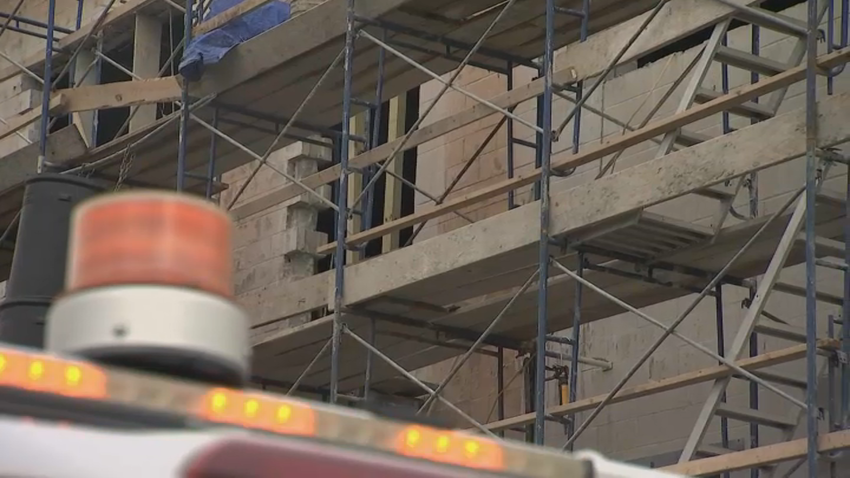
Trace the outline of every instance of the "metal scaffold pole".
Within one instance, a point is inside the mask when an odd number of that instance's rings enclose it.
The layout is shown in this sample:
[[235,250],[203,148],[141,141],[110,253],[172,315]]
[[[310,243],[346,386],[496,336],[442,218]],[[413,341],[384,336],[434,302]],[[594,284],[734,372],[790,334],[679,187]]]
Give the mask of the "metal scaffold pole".
[[805,224],[806,262],[806,366],[807,388],[806,392],[807,414],[807,464],[808,476],[816,478],[818,471],[818,418],[817,387],[818,381],[816,340],[817,315],[816,262],[815,247],[816,233],[815,211],[818,180],[818,138],[817,123],[818,119],[817,108],[817,49],[819,17],[817,0],[808,0],[808,26],[806,82],[806,188],[805,196],[806,204]]
[[348,0],[347,17],[347,29],[344,56],[344,78],[342,132],[340,151],[340,167],[339,186],[337,192],[336,248],[334,261],[335,273],[334,302],[334,316],[331,351],[330,390],[330,403],[336,403],[338,396],[340,360],[340,351],[343,327],[342,317],[344,304],[344,273],[346,250],[346,239],[348,219],[349,148],[351,138],[350,129],[352,98],[353,66],[356,30],[355,20],[355,0]]
[[[189,120],[191,116],[189,101],[189,81],[184,79],[181,90],[181,107],[180,122],[179,145],[177,170],[176,179],[176,189],[182,192],[185,186],[186,161],[188,146],[188,136]],[[184,33],[183,44],[188,46],[192,36],[193,4],[194,0],[186,0],[185,4],[184,21]]]
[[550,196],[549,192],[551,173],[551,158],[553,134],[552,129],[553,73],[554,61],[554,23],[555,9],[554,0],[546,0],[546,29],[543,68],[544,86],[541,117],[542,132],[539,148],[541,152],[540,209],[540,225],[538,287],[538,306],[535,373],[535,391],[534,395],[535,413],[534,442],[538,445],[543,445],[545,440],[545,424],[546,340],[548,328],[548,304],[549,250]]
[[[568,399],[571,404],[577,400],[578,373],[580,349],[581,330],[582,298],[583,287],[580,281],[576,281],[574,303],[573,307],[572,340],[571,347],[572,353],[570,361],[568,383]],[[580,42],[584,42],[588,39],[589,31],[590,0],[582,0],[582,11],[575,13],[581,17]],[[579,110],[576,114],[573,132],[573,145],[572,150],[573,154],[578,154],[580,150],[581,136],[581,107],[577,106]],[[583,278],[584,267],[586,258],[582,252],[578,254],[578,275]],[[582,102],[583,88],[583,82],[579,82],[576,86],[575,99],[577,105]],[[566,429],[568,437],[572,435],[575,429],[575,414],[569,420]],[[573,451],[572,443],[568,450]]]
[[52,65],[53,47],[55,28],[55,22],[56,0],[49,0],[48,5],[48,15],[46,29],[47,31],[45,45],[45,63],[44,68],[40,127],[39,136],[39,154],[38,159],[37,172],[40,173],[44,170],[47,152],[47,137],[49,133],[50,113],[50,107],[52,88]]

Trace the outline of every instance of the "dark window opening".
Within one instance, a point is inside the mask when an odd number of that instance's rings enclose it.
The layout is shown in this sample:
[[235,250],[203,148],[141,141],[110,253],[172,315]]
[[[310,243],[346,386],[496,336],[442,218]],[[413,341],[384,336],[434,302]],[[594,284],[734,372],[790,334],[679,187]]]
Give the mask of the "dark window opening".
[[[417,120],[419,116],[420,92],[418,87],[407,94],[407,106],[406,129],[410,129]],[[417,148],[413,148],[405,152],[404,156],[403,177],[416,185],[417,157]],[[402,190],[401,207],[401,216],[412,215],[415,211],[415,191],[410,187],[405,185]],[[414,227],[412,226],[399,231],[400,243],[403,246],[413,234]]]
[[[674,42],[642,57],[637,60],[637,67],[640,68],[673,54],[686,51],[703,43],[709,39],[714,28],[713,26],[699,31],[689,36]],[[760,5],[761,9],[773,12],[780,12],[799,4],[805,3],[808,0],[767,0]],[[748,25],[738,20],[734,20],[730,26],[729,31]]]
[[[127,107],[102,110],[97,111],[96,124],[96,144],[101,145],[109,142],[128,133],[130,126],[122,128],[130,117],[132,109]],[[160,50],[158,64],[161,70],[170,56],[173,48],[182,40],[183,32],[182,15],[175,15],[163,25],[160,41]],[[132,71],[133,67],[133,60],[135,53],[133,39],[111,50],[106,55],[127,70]],[[106,61],[99,61],[99,84],[105,84],[132,80],[132,77]],[[176,110],[176,105],[169,103],[158,104],[156,118],[159,118]],[[182,55],[178,52],[162,75],[171,75],[176,73]]]
[[[375,183],[373,191],[370,211],[371,215],[371,221],[367,228],[372,228],[383,224],[384,220],[384,207],[386,195],[386,174],[383,174]],[[376,125],[378,133],[378,145],[387,143],[389,130],[389,115],[390,113],[389,102],[384,102],[381,107],[380,124]],[[373,257],[381,254],[383,245],[382,237],[366,243],[365,257]],[[373,173],[377,172],[381,165],[372,165]],[[374,129],[368,134],[374,134]],[[368,180],[364,179],[364,186]]]
[[[387,175],[383,174],[375,183],[373,193],[373,198],[370,210],[371,216],[370,229],[383,224]],[[325,209],[318,214],[317,231],[327,234],[329,242],[336,241],[336,212],[331,209]],[[415,123],[419,115],[419,89],[415,88],[407,93],[405,129],[409,130]],[[415,184],[416,178],[417,156],[417,148],[412,148],[404,153],[398,161],[402,161],[402,177]],[[401,190],[401,216],[411,215],[415,210],[415,191],[410,186],[402,185]],[[385,102],[382,106],[381,120],[378,133],[379,144],[385,144],[388,138],[389,120],[389,102]],[[365,258],[373,257],[381,254],[383,249],[383,238],[378,238],[368,242],[365,246]],[[317,261],[317,272],[323,272],[329,270],[333,267],[333,260],[331,255],[322,258]],[[404,245],[412,235],[414,228],[408,227],[399,232],[400,244]],[[338,181],[334,181],[331,185],[331,200],[336,203],[338,198]],[[340,143],[336,142],[333,152],[333,164],[338,164],[340,159]],[[364,201],[356,208],[363,213]],[[341,127],[337,125],[333,130],[340,131]],[[375,172],[379,168],[375,164]]]
[[[121,127],[130,115],[130,107],[97,110],[96,116],[96,145],[101,145],[112,141],[117,135]],[[107,61],[101,60],[99,64],[100,72],[100,84],[131,81],[132,77]],[[132,43],[119,47],[107,53],[109,58],[128,70],[132,70],[133,56],[133,50]]]

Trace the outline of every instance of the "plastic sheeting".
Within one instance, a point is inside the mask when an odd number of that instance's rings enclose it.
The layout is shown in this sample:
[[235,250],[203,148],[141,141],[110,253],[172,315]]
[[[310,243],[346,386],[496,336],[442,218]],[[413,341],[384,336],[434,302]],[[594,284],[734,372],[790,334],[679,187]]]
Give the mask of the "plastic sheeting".
[[[179,67],[180,74],[190,81],[197,81],[202,75],[205,66],[217,63],[234,47],[288,20],[290,16],[290,5],[286,2],[273,0],[265,5],[247,14],[232,20],[218,28],[192,39],[185,51]],[[212,0],[209,12],[203,20],[208,20],[236,5],[240,4],[244,0]]]

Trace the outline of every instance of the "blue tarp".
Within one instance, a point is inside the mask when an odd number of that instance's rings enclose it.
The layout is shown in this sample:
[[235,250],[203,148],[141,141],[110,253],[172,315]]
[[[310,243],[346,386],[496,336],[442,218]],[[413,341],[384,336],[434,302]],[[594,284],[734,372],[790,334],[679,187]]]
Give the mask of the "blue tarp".
[[[218,28],[192,39],[185,51],[179,67],[180,73],[190,81],[197,81],[201,76],[205,66],[217,63],[229,51],[234,47],[286,21],[290,15],[290,5],[286,2],[274,0],[239,18],[234,19]],[[209,12],[204,19],[206,21],[236,5],[240,4],[243,0],[212,0]]]

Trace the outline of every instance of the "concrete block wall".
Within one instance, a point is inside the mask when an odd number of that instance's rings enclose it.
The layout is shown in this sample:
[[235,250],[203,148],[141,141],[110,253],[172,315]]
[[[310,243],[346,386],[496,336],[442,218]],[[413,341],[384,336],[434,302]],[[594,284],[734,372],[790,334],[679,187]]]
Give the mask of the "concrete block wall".
[[[23,74],[0,82],[0,119],[6,120],[30,108],[37,107],[41,104],[41,88],[35,79]],[[5,31],[0,38],[0,49],[14,60],[21,61],[39,53],[43,54],[45,47],[45,40],[15,31]],[[39,124],[37,122],[19,131],[21,135],[13,135],[0,141],[0,156],[4,156],[38,139]],[[56,2],[55,26],[73,30],[76,26],[78,2],[74,1]],[[48,5],[47,0],[26,0],[18,12],[19,16],[46,22]],[[107,6],[109,0],[85,0],[83,4],[82,17],[82,25],[95,20]],[[17,0],[0,0],[0,12],[11,13],[17,4]],[[47,30],[22,24],[20,28],[42,34]],[[14,65],[4,58],[0,58],[0,70]],[[119,0],[113,7],[117,6],[124,1]],[[64,35],[57,33],[55,37],[60,38]],[[40,75],[43,71],[34,71]]]
[[[316,232],[318,211],[327,206],[312,194],[305,194],[236,222],[234,240],[234,258],[235,290],[238,300],[248,311],[251,316],[260,319],[267,313],[274,313],[266,310],[267,298],[275,295],[282,285],[315,274],[316,257],[309,252],[327,241],[326,235]],[[331,148],[301,141],[273,152],[268,159],[269,164],[295,178],[302,178],[315,173],[320,165],[331,161]],[[269,167],[262,167],[236,202],[237,207],[267,192],[287,185],[290,181]],[[223,175],[223,181],[230,186],[221,196],[222,206],[228,206],[254,170],[256,162],[252,162]],[[266,328],[253,330],[256,340],[292,326],[302,324],[309,320],[310,316],[298,316]],[[329,198],[329,186],[319,192]]]
[[[607,407],[578,441],[578,447],[589,447],[620,459],[640,461],[681,450],[711,385],[706,384]],[[581,355],[606,358],[616,364],[609,372],[582,365],[578,393],[580,398],[606,394],[662,331],[632,315],[625,314],[587,325],[582,330]],[[641,121],[701,49],[697,47],[661,59],[642,68],[626,67],[591,97],[588,105],[634,126]],[[494,115],[419,147],[418,184],[436,194],[443,190],[500,118]],[[629,383],[634,384],[661,379],[717,364],[710,357],[675,338],[669,338]],[[457,385],[446,390],[459,406],[476,418],[486,417],[481,397],[495,396],[495,358],[481,357],[456,378]],[[759,173],[759,215],[775,212],[793,190],[804,185],[804,160],[799,160]],[[506,179],[506,129],[504,125],[450,198]],[[653,212],[711,227],[719,203],[693,195],[652,208]],[[713,350],[717,344],[714,298],[706,298],[682,325],[679,331]],[[588,147],[621,134],[623,128],[586,110],[582,114],[581,148]],[[461,74],[459,83],[485,99],[505,91],[506,77],[471,68]],[[728,347],[746,310],[740,305],[749,291],[726,285],[723,298],[724,336]],[[804,299],[775,292],[766,309],[794,325],[804,327]],[[762,28],[761,38],[762,56],[784,62],[789,58],[795,40]],[[451,91],[439,102],[428,123],[475,105],[473,100]],[[657,144],[649,142],[627,149],[615,166],[616,172],[655,157]],[[572,176],[553,181],[553,191],[563,190],[594,179],[601,169],[599,161],[578,168]],[[647,308],[647,313],[669,324],[693,299],[688,297]],[[762,388],[759,392],[761,410],[794,417],[795,406]],[[506,210],[506,196],[472,206],[463,211],[477,221]],[[465,220],[449,215],[431,221],[419,240],[462,227]],[[841,295],[841,279],[832,271],[818,268],[818,290]],[[720,114],[687,126],[687,130],[715,137],[722,133]],[[506,390],[507,416],[524,413],[520,380]],[[735,379],[728,391],[728,402],[736,406],[748,407],[748,383]],[[803,84],[790,87],[779,113],[805,106]],[[517,145],[514,149],[517,175],[533,168],[533,150]],[[729,46],[750,50],[751,28],[744,27],[729,31]],[[439,382],[451,365],[451,361],[418,371],[423,379]],[[846,168],[834,167],[824,187],[843,192]],[[571,124],[554,149],[555,159],[572,153]],[[760,335],[758,347],[761,353],[796,344]],[[566,439],[560,424],[547,424],[546,444],[561,445]],[[656,119],[673,114],[685,87],[680,87],[657,113]],[[825,335],[828,314],[839,315],[838,308],[820,302],[818,309],[819,330]],[[729,420],[730,438],[749,440],[749,424]],[[749,72],[730,67],[731,88],[750,83]],[[573,105],[560,98],[554,105],[554,124],[559,125]],[[781,281],[803,285],[802,266],[784,270]],[[533,124],[536,113],[533,100],[517,106],[516,113]],[[432,102],[441,85],[433,83],[421,87],[422,107]],[[715,64],[703,86],[720,91],[720,64]],[[803,378],[802,360],[774,370]],[[719,443],[720,420],[715,417],[704,443]],[[850,78],[844,75],[835,80],[835,95],[850,91]],[[533,141],[532,130],[515,122],[515,137]],[[777,433],[760,426],[761,444],[776,443]],[[748,213],[748,199],[745,189],[734,204],[738,212]],[[798,5],[782,13],[804,21],[805,5]],[[515,71],[515,85],[531,80],[531,71]],[[548,404],[557,405],[556,383],[547,388]],[[750,120],[731,115],[733,128],[746,127]],[[516,194],[518,205],[530,200],[529,188]],[[826,99],[826,80],[818,79],[819,98]],[[505,377],[510,377],[517,366],[506,359]],[[425,205],[428,200],[418,195],[417,206]],[[819,43],[821,54],[826,51],[825,43]],[[581,422],[589,415],[585,413],[576,418]],[[787,390],[801,398],[800,390]],[[730,217],[727,226],[738,222]]]
[[[0,47],[14,59],[19,60],[44,51],[45,41],[46,40],[17,32],[6,31],[0,39]],[[55,26],[72,30],[75,29],[79,2],[75,1],[56,1]],[[46,23],[48,8],[48,0],[26,0],[19,11],[18,15]],[[82,25],[96,19],[109,3],[109,0],[85,0],[83,4],[82,17]],[[11,13],[18,2],[14,0],[0,0],[0,11]],[[22,24],[20,28],[44,34],[46,30]],[[0,68],[4,69],[12,64],[0,57]],[[112,8],[119,6],[127,0],[117,0]],[[61,38],[62,34],[57,34],[57,38]],[[12,26],[16,26],[13,21]]]

